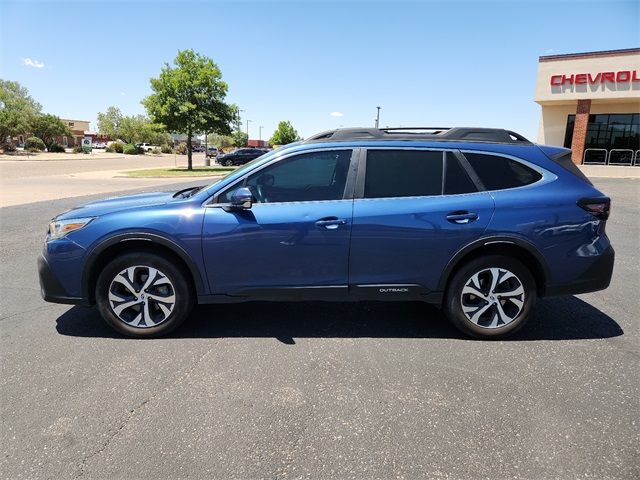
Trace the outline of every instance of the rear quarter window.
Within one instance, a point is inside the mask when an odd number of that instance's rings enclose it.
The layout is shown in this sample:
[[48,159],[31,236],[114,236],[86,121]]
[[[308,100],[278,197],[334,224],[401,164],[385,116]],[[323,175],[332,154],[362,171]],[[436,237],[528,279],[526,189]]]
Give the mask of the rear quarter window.
[[486,190],[497,190],[513,188],[524,186],[534,183],[541,179],[542,175],[534,170],[523,164],[514,160],[498,155],[465,152],[464,155],[484,185]]

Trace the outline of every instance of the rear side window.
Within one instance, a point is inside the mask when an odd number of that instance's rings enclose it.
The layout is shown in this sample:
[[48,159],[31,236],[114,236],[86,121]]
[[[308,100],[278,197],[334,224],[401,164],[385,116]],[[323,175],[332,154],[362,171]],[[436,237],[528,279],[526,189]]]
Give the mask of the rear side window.
[[443,159],[443,153],[436,151],[398,150],[368,150],[367,155],[364,196],[366,198],[403,197],[441,195],[442,191]]
[[534,170],[516,161],[502,156],[477,153],[469,153],[465,152],[464,155],[468,160],[487,190],[497,190],[506,189],[524,186],[538,181],[542,176]]
[[460,194],[476,192],[477,190],[476,186],[460,163],[459,159],[451,152],[448,152],[446,156],[445,183],[444,194]]

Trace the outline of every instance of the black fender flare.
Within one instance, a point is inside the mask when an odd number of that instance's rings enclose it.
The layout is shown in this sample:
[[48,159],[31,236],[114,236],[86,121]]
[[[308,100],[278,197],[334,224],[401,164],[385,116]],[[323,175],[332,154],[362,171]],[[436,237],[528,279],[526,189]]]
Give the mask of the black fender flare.
[[88,252],[82,276],[82,296],[89,301],[92,288],[89,280],[98,259],[105,250],[114,245],[129,241],[144,241],[167,248],[183,260],[189,270],[195,286],[197,295],[204,295],[208,293],[205,289],[205,284],[202,278],[200,271],[194,261],[184,249],[178,244],[172,240],[160,235],[146,232],[126,232],[128,233],[117,234],[102,241],[94,247]]
[[[521,248],[534,257],[541,267],[544,278],[546,284],[551,277],[550,270],[544,257],[536,246],[530,242],[519,237],[507,235],[489,235],[476,240],[459,249],[453,257],[448,262],[440,278],[438,285],[438,291],[443,292],[445,289],[451,274],[462,259],[474,251],[489,245],[507,244],[514,245]],[[544,291],[547,285],[540,285],[541,289]]]

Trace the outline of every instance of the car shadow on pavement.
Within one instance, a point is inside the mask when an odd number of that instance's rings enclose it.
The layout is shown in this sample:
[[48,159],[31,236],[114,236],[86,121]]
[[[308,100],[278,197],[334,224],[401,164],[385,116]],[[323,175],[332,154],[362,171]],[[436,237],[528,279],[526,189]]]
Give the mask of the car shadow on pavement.
[[[295,344],[294,338],[466,338],[447,322],[442,312],[434,307],[420,302],[347,302],[343,303],[323,302],[248,302],[239,304],[207,305],[198,306],[185,324],[168,338],[272,337],[286,344]],[[509,339],[514,341],[598,339],[620,336],[624,333],[616,321],[588,303],[576,297],[571,296],[539,300],[533,317],[525,327]],[[61,335],[85,337],[125,338],[114,331],[102,320],[96,308],[73,307],[57,319],[57,330]]]

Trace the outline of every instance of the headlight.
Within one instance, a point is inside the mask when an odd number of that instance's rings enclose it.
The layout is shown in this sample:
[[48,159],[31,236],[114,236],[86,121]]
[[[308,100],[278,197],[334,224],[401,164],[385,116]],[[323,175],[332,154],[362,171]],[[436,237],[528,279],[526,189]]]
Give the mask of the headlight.
[[61,238],[73,231],[83,228],[92,221],[95,217],[85,217],[87,218],[82,218],[59,220],[50,222],[49,227],[49,239],[53,240]]

